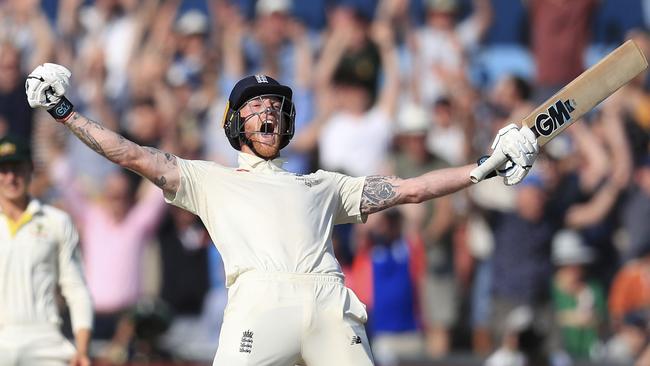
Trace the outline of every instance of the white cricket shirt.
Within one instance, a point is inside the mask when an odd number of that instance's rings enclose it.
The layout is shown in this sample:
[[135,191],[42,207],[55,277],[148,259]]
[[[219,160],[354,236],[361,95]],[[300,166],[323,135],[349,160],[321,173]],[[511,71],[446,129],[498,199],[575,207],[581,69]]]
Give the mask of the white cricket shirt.
[[84,281],[78,247],[78,235],[69,216],[61,210],[45,205],[34,199],[29,204],[18,225],[11,222],[0,210],[0,327],[11,325],[60,324],[60,319],[55,297],[56,285],[60,285],[62,292],[70,309],[74,332],[82,328],[91,329],[93,316],[91,299]]
[[268,161],[247,153],[239,153],[239,168],[227,168],[213,162],[178,159],[181,181],[177,193],[166,197],[168,202],[194,213],[201,218],[223,259],[226,275],[226,285],[230,286],[241,273],[251,270],[270,272],[309,273],[326,273],[342,275],[340,267],[334,255],[331,238],[333,226],[337,224],[363,222],[366,216],[360,213],[360,203],[365,177],[354,178],[340,174],[320,170],[310,175],[297,175],[281,169],[283,161],[279,159]]

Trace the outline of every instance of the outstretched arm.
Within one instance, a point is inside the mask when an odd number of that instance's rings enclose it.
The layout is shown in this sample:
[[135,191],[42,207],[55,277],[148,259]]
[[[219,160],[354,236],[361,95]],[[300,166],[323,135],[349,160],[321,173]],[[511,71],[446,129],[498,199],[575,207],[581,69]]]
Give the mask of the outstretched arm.
[[[472,184],[471,172],[477,167],[473,164],[460,167],[449,168],[436,170],[414,178],[406,179],[390,176],[370,176],[366,178],[361,199],[361,214],[370,214],[399,204],[410,203],[419,203],[455,192]],[[505,160],[495,173],[504,177],[505,185],[513,185],[519,183],[526,176],[537,156],[538,146],[534,136],[530,130],[526,128],[518,129],[516,125],[510,124],[499,131],[492,145],[493,150],[499,153]],[[491,174],[487,174],[480,179],[491,176]]]
[[64,123],[81,141],[96,152],[122,167],[134,171],[152,182],[167,193],[175,194],[180,182],[180,175],[176,157],[172,154],[164,152],[152,147],[143,147],[106,128],[100,124],[74,111],[71,116]]
[[404,179],[393,176],[368,176],[364,185],[361,202],[361,214],[371,214],[400,204],[411,203],[419,203],[455,192],[471,185],[470,172],[476,165],[466,165],[466,166],[442,169],[436,170],[414,178]]
[[84,143],[96,152],[122,167],[133,171],[146,178],[171,195],[175,194],[180,183],[180,173],[175,156],[169,153],[165,153],[155,148],[139,146],[120,135],[106,128],[102,125],[74,111],[72,105],[64,96],[71,74],[64,66],[47,63],[38,67],[27,77],[26,90],[27,98],[31,107],[39,107],[46,108],[55,119],[67,127]]

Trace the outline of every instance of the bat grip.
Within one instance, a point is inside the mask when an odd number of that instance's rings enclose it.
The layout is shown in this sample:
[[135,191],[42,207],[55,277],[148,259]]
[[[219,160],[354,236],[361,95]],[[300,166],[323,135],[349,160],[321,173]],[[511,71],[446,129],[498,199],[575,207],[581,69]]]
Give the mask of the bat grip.
[[488,175],[495,170],[500,166],[507,162],[508,158],[501,150],[497,150],[488,158],[480,165],[473,169],[470,173],[470,178],[473,183],[477,183],[484,179]]

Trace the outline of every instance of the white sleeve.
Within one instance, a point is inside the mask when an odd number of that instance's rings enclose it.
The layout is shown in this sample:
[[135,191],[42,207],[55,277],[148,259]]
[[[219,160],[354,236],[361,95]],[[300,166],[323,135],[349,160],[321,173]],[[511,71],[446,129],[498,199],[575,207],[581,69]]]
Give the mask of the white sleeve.
[[367,215],[362,215],[360,207],[361,203],[361,199],[365,182],[365,177],[352,177],[337,173],[329,173],[333,174],[339,199],[339,205],[334,220],[334,224],[357,223],[363,223],[367,220]]
[[205,179],[208,166],[210,163],[205,161],[189,160],[177,158],[180,174],[180,182],[179,187],[175,195],[165,193],[165,201],[200,216],[201,208],[205,201],[205,193],[203,189],[206,184]]
[[72,324],[72,328],[75,333],[81,329],[92,329],[93,317],[93,308],[90,294],[86,285],[84,278],[80,254],[78,246],[79,236],[69,216],[65,215],[62,225],[62,229],[59,244],[58,262],[59,274],[59,284],[66,301],[70,310]]
[[466,19],[459,24],[456,29],[461,44],[465,50],[472,49],[479,44],[481,34],[480,33],[478,19],[475,17],[470,16],[468,19]]

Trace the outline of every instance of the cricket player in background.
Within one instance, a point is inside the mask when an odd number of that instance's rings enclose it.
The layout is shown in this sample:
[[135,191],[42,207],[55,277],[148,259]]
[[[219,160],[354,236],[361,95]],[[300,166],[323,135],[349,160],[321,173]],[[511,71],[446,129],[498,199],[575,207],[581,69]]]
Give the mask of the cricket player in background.
[[[231,91],[224,115],[223,126],[231,146],[239,151],[239,166],[231,169],[209,161],[186,160],[153,148],[140,146],[75,112],[71,103],[64,97],[71,72],[56,63],[38,66],[29,76],[26,85],[27,98],[32,107],[42,107],[92,149],[117,164],[136,172],[158,185],[163,191],[168,202],[192,212],[201,218],[223,258],[229,297],[214,365],[274,365],[345,366],[374,365],[364,327],[367,317],[364,305],[344,286],[341,269],[334,255],[331,239],[333,225],[364,222],[367,215],[402,203],[418,203],[457,191],[471,185],[470,172],[474,165],[437,170],[409,180],[386,176],[353,177],[320,170],[310,175],[297,175],[283,170],[279,152],[293,137],[295,113],[291,89],[264,75],[248,76],[239,81]],[[493,146],[508,155],[513,162],[501,171],[507,184],[516,184],[526,175],[537,155],[538,147],[531,131],[511,125],[499,131]]]
[[[85,366],[90,364],[88,353],[93,313],[90,295],[84,280],[78,249],[78,235],[70,217],[65,213],[30,197],[28,192],[33,167],[29,146],[25,141],[9,136],[0,139],[0,366],[62,365]],[[76,348],[62,335],[59,329],[61,321],[54,292],[59,285],[70,310]]]

